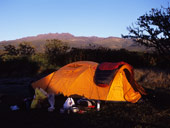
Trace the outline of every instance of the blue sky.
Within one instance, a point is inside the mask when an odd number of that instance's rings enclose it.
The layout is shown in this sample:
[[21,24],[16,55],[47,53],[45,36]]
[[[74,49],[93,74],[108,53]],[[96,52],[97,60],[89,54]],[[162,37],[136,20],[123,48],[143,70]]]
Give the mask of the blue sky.
[[169,0],[0,0],[0,41],[7,40],[11,40],[29,36],[35,36],[39,34],[54,33],[70,33],[76,36],[92,36],[107,37],[111,36],[116,37],[121,37],[121,34],[128,34],[127,27],[136,21],[138,17],[148,12],[153,8],[160,8],[162,5],[167,8]]

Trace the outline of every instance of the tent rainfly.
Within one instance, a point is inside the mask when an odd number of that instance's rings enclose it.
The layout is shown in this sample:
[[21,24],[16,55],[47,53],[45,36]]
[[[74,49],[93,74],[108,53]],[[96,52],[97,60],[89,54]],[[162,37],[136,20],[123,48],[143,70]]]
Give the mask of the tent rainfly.
[[127,63],[123,62],[114,63],[106,62],[99,64],[95,62],[87,61],[77,61],[79,62],[74,62],[66,65],[56,71],[37,81],[32,83],[32,85],[34,89],[38,87],[43,89],[49,93],[62,94],[65,96],[70,96],[77,95],[82,96],[86,98],[95,100],[112,101],[125,101],[135,103],[140,99],[142,95],[146,94],[145,91],[134,79],[133,67]]

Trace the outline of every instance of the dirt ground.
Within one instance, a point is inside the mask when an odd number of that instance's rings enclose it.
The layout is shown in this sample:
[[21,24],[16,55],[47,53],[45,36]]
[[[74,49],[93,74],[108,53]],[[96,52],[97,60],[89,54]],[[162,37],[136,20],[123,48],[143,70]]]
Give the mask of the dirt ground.
[[[47,109],[49,106],[48,102],[46,100],[43,105],[42,103],[42,108],[37,109],[33,110],[27,109],[26,104],[23,100],[29,96],[29,91],[28,87],[30,82],[33,78],[7,78],[5,79],[0,79],[0,124],[5,128],[13,127],[20,128],[39,128],[68,127],[90,127],[89,124],[85,123],[84,119],[82,119],[81,120],[82,114],[77,114],[73,113],[67,114],[62,114],[60,113],[60,109],[64,103],[66,99],[67,98],[61,95],[55,97],[56,102],[55,105],[56,109],[52,112],[48,112]],[[10,107],[16,105],[20,108],[16,111],[12,111]]]
[[[79,114],[81,113],[60,114],[60,109],[64,103],[67,97],[61,96],[55,96],[56,101],[55,105],[56,107],[55,111],[51,112],[47,112],[48,103],[44,103],[44,106],[41,108],[33,110],[26,109],[26,105],[24,99],[29,96],[29,91],[28,87],[30,82],[33,78],[28,77],[26,78],[6,78],[0,79],[0,128],[9,128],[13,127],[20,128],[57,128],[55,127],[90,128],[94,127],[101,128],[119,127],[126,128],[140,128],[144,127],[151,128],[170,128],[170,95],[169,90],[159,89],[159,91],[154,90],[148,90],[149,94],[153,94],[150,99],[143,102],[142,101],[136,104],[126,103],[101,103],[101,111],[96,111],[96,108],[92,109],[83,109],[87,112]],[[12,111],[9,107],[14,105],[17,105],[20,109],[16,111]]]

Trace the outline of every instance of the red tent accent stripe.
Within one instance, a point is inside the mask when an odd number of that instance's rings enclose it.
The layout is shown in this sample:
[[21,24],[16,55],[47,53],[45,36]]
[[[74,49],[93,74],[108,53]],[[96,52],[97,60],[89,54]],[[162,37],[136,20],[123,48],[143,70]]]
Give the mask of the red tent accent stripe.
[[100,63],[99,70],[113,70],[119,68],[120,64],[121,65],[127,64],[126,63],[122,61],[122,62],[113,63],[109,62],[105,62],[101,64]]

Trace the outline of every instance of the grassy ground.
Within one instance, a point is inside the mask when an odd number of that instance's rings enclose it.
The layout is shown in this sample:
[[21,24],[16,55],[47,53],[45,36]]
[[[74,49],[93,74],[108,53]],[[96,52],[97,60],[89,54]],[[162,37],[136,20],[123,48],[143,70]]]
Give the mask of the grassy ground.
[[[101,102],[101,111],[96,111],[96,109],[90,109],[82,108],[87,111],[82,114],[60,114],[59,110],[62,106],[66,98],[62,96],[56,96],[56,110],[53,112],[47,112],[48,105],[46,103],[43,108],[35,110],[27,110],[25,107],[24,98],[28,96],[28,83],[33,78],[16,78],[0,79],[0,124],[5,128],[13,127],[22,128],[48,128],[65,127],[95,128],[109,128],[111,127],[118,128],[169,128],[170,126],[170,76],[167,72],[163,71],[143,69],[135,69],[135,78],[139,84],[143,85],[148,93],[148,95],[141,100],[135,104],[129,103],[107,102]],[[11,105],[18,105],[21,109],[17,111],[11,111],[10,108]]]

